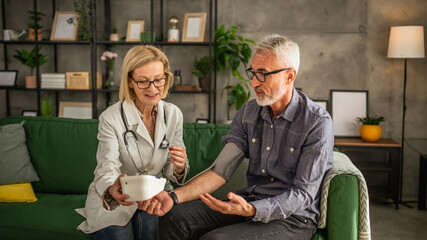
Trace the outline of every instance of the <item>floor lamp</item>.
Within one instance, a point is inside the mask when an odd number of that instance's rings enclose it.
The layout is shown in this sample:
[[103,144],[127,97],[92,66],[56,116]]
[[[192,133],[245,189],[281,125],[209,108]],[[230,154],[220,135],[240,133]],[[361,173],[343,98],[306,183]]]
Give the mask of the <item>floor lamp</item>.
[[387,58],[404,58],[404,74],[403,97],[403,104],[402,127],[402,131],[401,142],[402,146],[400,159],[399,194],[399,202],[404,205],[411,208],[413,207],[402,202],[403,170],[404,143],[405,125],[406,101],[406,92],[407,70],[407,58],[425,58],[424,43],[424,37],[423,26],[393,26],[390,30],[390,34]]

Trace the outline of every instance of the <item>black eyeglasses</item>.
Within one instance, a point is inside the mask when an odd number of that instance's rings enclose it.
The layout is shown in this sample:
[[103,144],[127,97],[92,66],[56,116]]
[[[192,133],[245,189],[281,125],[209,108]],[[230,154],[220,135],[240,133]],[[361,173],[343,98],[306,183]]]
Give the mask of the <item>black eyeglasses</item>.
[[166,78],[157,79],[153,81],[135,81],[131,75],[127,75],[138,85],[136,86],[140,89],[146,89],[150,87],[152,83],[156,88],[164,86],[166,82]]
[[254,76],[256,77],[258,81],[263,82],[267,81],[266,80],[266,76],[279,73],[280,72],[290,69],[292,68],[285,68],[277,70],[270,72],[265,73],[259,72],[254,72],[252,68],[248,68],[247,70],[246,68],[246,73],[249,79],[252,80],[253,80]]

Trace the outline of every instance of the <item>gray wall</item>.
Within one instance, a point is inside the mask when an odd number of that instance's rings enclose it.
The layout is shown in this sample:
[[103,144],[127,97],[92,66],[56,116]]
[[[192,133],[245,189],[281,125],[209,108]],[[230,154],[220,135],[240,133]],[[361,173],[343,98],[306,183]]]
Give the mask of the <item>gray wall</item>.
[[[301,0],[297,1],[285,0],[236,0],[232,1],[218,0],[218,24],[235,25],[239,27],[243,36],[257,41],[267,34],[274,33],[286,35],[298,43],[301,50],[301,67],[294,86],[301,88],[310,98],[328,100],[330,89],[369,90],[369,112],[385,116],[386,122],[382,124],[384,137],[391,137],[400,143],[402,119],[403,75],[404,63],[402,59],[387,59],[387,51],[390,26],[403,25],[427,25],[427,0]],[[427,59],[408,59],[406,135],[409,145],[427,152],[427,128],[425,122],[427,115]],[[146,20],[145,30],[150,31],[148,1],[127,0],[123,1],[112,0],[112,21],[121,36],[125,36],[127,20]],[[191,75],[191,64],[195,56],[208,55],[207,47],[163,47],[170,59],[172,70],[181,69],[184,83],[197,85],[197,78]],[[58,47],[59,55],[59,71],[89,71],[89,46],[66,45]],[[182,108],[186,122],[194,122],[196,118],[207,118],[207,97],[203,95],[174,94],[167,99]],[[405,145],[403,192],[405,197],[416,197],[418,176],[418,155],[410,146]],[[32,6],[30,0],[6,0],[8,28],[25,29],[27,20],[27,12]],[[202,12],[208,9],[207,1],[173,0],[165,0],[165,18],[175,14],[182,21],[185,12]],[[35,95],[28,92],[15,92],[11,94],[12,114],[20,114],[21,109],[36,109]],[[218,73],[217,88],[217,122],[227,121],[227,107],[223,89],[230,77],[223,73]],[[24,45],[15,45],[8,48],[10,69],[20,69],[19,84],[23,85],[23,78],[29,71],[11,58],[14,48],[30,48]],[[49,0],[39,0],[38,3],[47,15],[43,22],[46,29],[45,37],[49,37],[52,15]],[[130,46],[118,46],[114,49],[120,54],[115,66],[115,77],[118,83],[121,62],[125,53]],[[91,100],[87,93],[67,93],[60,96],[61,100]],[[72,1],[58,0],[57,4],[58,10],[73,10]],[[98,0],[98,25],[102,30],[104,20],[102,16],[103,2]],[[0,117],[5,116],[4,91],[0,91]],[[51,60],[41,68],[42,72],[53,72],[53,65]],[[42,51],[52,56],[52,47],[46,45]],[[100,96],[100,111],[105,108],[104,97]],[[0,48],[0,65],[3,69],[3,48]],[[103,32],[99,29],[97,38],[103,38]],[[99,56],[105,48],[101,47],[97,50]],[[99,61],[98,66],[104,71],[103,63]]]

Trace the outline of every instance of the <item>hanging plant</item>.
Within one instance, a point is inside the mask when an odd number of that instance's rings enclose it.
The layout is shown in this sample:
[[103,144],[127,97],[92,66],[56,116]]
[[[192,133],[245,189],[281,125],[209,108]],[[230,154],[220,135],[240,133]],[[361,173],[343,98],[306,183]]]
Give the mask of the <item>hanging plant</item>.
[[94,6],[89,2],[91,1],[83,0],[74,0],[73,4],[77,13],[78,13],[78,21],[79,25],[78,32],[78,39],[82,41],[89,41],[91,38],[91,28],[90,19],[92,15],[92,6],[94,9]]

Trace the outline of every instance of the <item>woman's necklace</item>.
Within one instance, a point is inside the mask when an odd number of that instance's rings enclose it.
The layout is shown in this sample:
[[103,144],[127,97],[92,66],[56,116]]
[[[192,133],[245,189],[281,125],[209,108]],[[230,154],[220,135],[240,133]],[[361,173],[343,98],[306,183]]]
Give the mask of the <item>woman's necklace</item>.
[[142,112],[137,109],[138,113],[147,129],[151,138],[155,137],[153,136],[156,122],[157,112],[157,106],[156,104],[153,108],[153,110],[151,112],[151,116],[152,122],[151,126],[148,126],[144,121],[143,115]]

